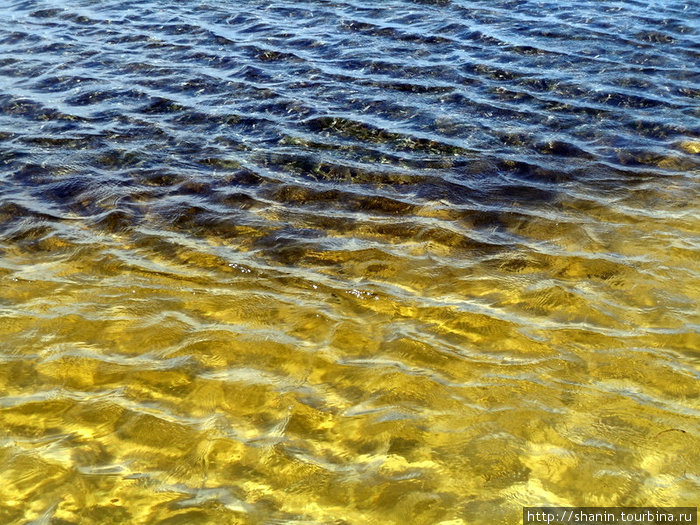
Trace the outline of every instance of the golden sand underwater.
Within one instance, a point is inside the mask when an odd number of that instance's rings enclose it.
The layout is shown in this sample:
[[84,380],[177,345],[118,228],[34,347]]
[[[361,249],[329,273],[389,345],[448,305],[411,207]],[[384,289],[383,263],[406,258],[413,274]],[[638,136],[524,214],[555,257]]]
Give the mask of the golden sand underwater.
[[[524,210],[499,227],[523,240],[517,247],[483,247],[470,234],[470,212],[434,203],[403,213],[366,214],[352,222],[341,217],[294,215],[294,202],[252,209],[263,226],[224,238],[204,234],[195,240],[164,224],[149,237],[90,230],[79,220],[64,222],[64,231],[7,245],[1,260],[2,364],[0,371],[2,439],[1,523],[18,523],[51,515],[50,523],[259,523],[301,519],[311,523],[516,523],[523,505],[693,505],[697,500],[700,447],[698,431],[697,244],[699,226],[696,200],[680,204],[673,181],[641,187],[626,200],[610,202],[583,197],[558,203],[534,216]],[[282,226],[323,230],[322,244],[267,251],[256,242]]]

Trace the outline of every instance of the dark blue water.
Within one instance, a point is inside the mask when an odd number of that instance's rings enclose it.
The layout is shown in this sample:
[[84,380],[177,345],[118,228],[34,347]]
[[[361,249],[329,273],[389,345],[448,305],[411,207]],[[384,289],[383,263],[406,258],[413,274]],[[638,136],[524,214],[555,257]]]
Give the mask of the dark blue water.
[[[698,20],[700,8],[696,2],[402,2],[371,4],[360,2],[297,2],[197,4],[100,2],[10,2],[3,9],[0,73],[2,78],[1,129],[5,187],[33,185],[43,193],[44,204],[63,209],[83,197],[95,202],[111,197],[129,199],[137,190],[161,197],[183,183],[208,184],[208,194],[219,188],[212,174],[238,164],[252,178],[272,181],[264,197],[282,200],[277,183],[336,183],[341,194],[373,191],[384,197],[412,200],[443,199],[455,203],[551,198],[562,190],[556,183],[575,180],[604,184],[687,173],[699,164],[677,144],[698,139]],[[70,172],[71,183],[56,183],[54,172]],[[166,189],[154,189],[152,180],[166,180]],[[78,209],[76,213],[95,216],[96,210]]]
[[465,0],[140,2],[31,0],[0,2],[0,368],[0,522],[11,523],[517,523],[522,505],[693,505],[698,493],[698,363],[700,108],[700,3],[696,1],[469,1]]

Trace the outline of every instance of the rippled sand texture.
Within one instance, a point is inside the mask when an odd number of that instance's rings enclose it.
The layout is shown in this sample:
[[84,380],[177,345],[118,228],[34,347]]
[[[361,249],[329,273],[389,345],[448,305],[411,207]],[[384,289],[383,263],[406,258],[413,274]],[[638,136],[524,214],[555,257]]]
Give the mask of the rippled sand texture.
[[495,1],[136,2],[26,0],[3,4],[0,29],[0,524],[414,524],[519,523],[522,505],[696,505],[700,486],[698,299],[700,295],[698,188],[700,142],[697,2],[569,1],[550,3]]

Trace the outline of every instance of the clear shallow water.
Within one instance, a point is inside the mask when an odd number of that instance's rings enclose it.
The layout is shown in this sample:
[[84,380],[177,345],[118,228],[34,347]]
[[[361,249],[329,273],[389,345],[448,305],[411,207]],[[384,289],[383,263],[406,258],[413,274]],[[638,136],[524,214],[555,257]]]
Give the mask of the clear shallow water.
[[699,489],[698,372],[698,177],[700,142],[697,2],[474,2],[468,1],[367,2],[9,2],[2,5],[0,38],[0,523],[519,523],[522,505],[695,505]]

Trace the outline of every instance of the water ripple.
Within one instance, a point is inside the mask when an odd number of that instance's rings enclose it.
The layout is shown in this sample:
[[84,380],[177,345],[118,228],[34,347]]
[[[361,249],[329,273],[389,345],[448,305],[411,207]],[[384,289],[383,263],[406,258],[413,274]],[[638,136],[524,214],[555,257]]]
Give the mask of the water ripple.
[[11,0],[0,23],[0,278],[0,465],[5,473],[0,521],[82,523],[516,523],[523,505],[694,505],[699,480],[688,474],[698,462],[697,403],[698,355],[698,184],[700,141],[698,54],[700,9],[696,3],[568,0],[553,7],[535,1],[393,0],[374,5],[359,0],[210,3],[72,1],[57,7],[41,0]]

